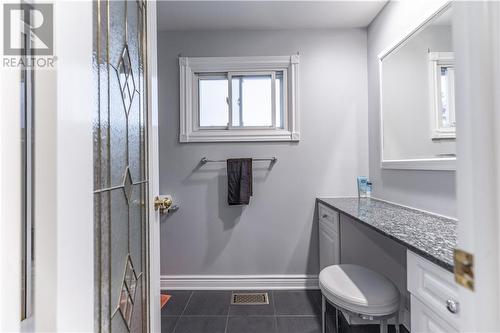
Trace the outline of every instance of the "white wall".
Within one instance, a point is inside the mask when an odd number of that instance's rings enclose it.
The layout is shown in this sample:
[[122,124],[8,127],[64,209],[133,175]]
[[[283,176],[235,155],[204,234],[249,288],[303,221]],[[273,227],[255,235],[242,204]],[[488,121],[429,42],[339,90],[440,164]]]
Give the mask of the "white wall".
[[368,28],[368,51],[369,139],[369,154],[370,176],[373,182],[373,195],[384,199],[454,217],[456,216],[456,201],[455,172],[449,171],[421,171],[381,170],[380,165],[379,82],[378,54],[396,40],[400,38],[418,23],[422,16],[438,8],[443,1],[404,1],[400,2],[389,2]]
[[[172,193],[181,210],[162,220],[161,237],[161,275],[227,275],[316,274],[318,269],[317,226],[314,220],[315,197],[323,195],[352,195],[356,194],[355,177],[368,173],[366,31],[361,29],[345,30],[169,32],[159,34],[158,52],[159,72],[160,193]],[[178,56],[231,56],[296,54],[297,50],[301,56],[300,77],[301,141],[297,143],[178,143],[179,119]],[[225,163],[209,164],[196,169],[199,160],[204,156],[214,159],[224,159],[230,157],[261,157],[276,156],[279,160],[272,170],[267,170],[267,164],[258,162],[254,169],[254,194],[248,207],[229,207],[226,202],[226,182]]]

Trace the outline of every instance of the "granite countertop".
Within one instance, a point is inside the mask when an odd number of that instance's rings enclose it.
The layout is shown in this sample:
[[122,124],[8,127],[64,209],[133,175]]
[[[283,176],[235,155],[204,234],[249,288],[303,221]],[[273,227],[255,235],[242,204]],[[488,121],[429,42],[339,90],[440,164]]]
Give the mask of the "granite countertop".
[[360,199],[356,198],[317,198],[317,201],[322,203],[331,208],[351,217],[355,220],[400,243],[412,251],[450,271],[453,271],[453,250],[456,246],[457,236],[456,230],[457,226],[456,220],[393,204],[372,198],[364,198]]

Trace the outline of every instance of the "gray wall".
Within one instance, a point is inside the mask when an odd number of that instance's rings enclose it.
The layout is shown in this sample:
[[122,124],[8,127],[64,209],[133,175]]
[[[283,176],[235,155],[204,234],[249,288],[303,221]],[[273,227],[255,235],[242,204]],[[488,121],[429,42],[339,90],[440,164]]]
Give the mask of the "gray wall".
[[368,32],[368,55],[369,131],[369,155],[370,177],[373,182],[373,195],[388,200],[453,217],[456,217],[456,199],[455,172],[447,171],[417,171],[395,170],[381,170],[380,165],[379,81],[378,54],[406,32],[428,11],[430,6],[436,6],[435,2],[417,1],[413,2],[389,2],[379,14],[369,27]]
[[[172,194],[181,207],[179,211],[163,219],[161,230],[161,275],[316,274],[318,269],[317,224],[314,220],[315,197],[323,195],[352,195],[356,194],[355,177],[368,173],[368,141],[366,31],[361,29],[344,30],[169,32],[159,33],[159,78],[160,192]],[[178,56],[234,56],[295,54],[298,50],[301,56],[300,81],[301,138],[300,143],[178,143],[179,120]],[[248,207],[229,207],[226,202],[226,176],[224,164],[211,164],[196,168],[202,156],[215,159],[251,156],[256,157],[277,156],[279,160],[271,171],[265,163],[256,164],[254,172],[254,194]]]

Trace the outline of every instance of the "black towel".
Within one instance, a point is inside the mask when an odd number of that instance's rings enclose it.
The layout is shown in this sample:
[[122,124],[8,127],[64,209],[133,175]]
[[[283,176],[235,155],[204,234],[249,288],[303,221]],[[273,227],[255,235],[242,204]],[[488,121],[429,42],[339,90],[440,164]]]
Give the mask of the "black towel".
[[249,204],[250,197],[252,196],[252,158],[242,158],[238,159],[227,159],[228,193],[228,205],[245,205]]

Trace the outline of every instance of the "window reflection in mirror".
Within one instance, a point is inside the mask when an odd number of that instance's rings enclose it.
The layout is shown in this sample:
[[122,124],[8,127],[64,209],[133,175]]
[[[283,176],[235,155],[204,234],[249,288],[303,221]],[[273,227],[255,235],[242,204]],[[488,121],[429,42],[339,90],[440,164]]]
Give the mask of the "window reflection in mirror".
[[454,56],[453,52],[429,52],[430,78],[431,119],[434,123],[431,123],[432,139],[452,139],[456,138],[455,131],[455,79]]
[[447,158],[455,156],[455,74],[454,57],[452,41],[452,14],[449,6],[389,53],[381,58],[381,102],[382,128],[383,160],[406,160]]

